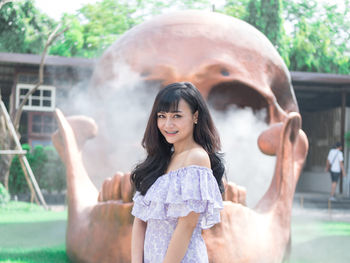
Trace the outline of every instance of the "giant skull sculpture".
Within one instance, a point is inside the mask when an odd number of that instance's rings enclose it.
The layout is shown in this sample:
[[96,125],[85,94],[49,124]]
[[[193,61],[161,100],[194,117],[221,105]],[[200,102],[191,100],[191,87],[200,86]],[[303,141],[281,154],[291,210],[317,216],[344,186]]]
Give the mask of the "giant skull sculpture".
[[[270,127],[259,136],[258,143],[259,147],[263,153],[276,156],[275,172],[269,189],[254,209],[244,206],[244,190],[230,183],[226,184],[225,205],[221,215],[222,222],[203,232],[211,262],[281,262],[289,247],[291,235],[290,227],[293,194],[307,153],[308,145],[307,138],[300,128],[301,121],[287,68],[278,54],[266,37],[245,22],[221,14],[196,11],[185,11],[157,17],[130,30],[105,52],[95,71],[91,87],[103,86],[107,82],[119,77],[112,69],[115,64],[121,62],[126,63],[146,81],[156,81],[164,85],[177,81],[190,81],[195,84],[204,97],[219,108],[224,108],[231,103],[241,107],[247,106],[257,109],[265,108],[268,113],[267,121]],[[96,134],[97,128],[92,119],[81,117],[65,118],[58,109],[56,113],[59,124],[59,131],[53,136],[54,143],[67,167],[68,199],[69,207],[67,237],[67,253],[72,260],[79,262],[130,262],[131,227],[133,219],[130,213],[132,206],[132,189],[128,176],[118,172],[112,179],[106,180],[100,194],[90,180],[82,161],[82,148],[85,141]]]

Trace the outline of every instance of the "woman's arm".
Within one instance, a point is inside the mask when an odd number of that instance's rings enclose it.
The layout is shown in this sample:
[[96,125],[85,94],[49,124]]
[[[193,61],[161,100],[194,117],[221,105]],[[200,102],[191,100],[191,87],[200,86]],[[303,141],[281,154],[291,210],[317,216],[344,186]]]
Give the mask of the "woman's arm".
[[143,256],[144,242],[145,234],[147,223],[136,217],[134,219],[132,231],[132,238],[131,255],[131,259],[132,263],[143,263]]
[[163,263],[178,263],[182,260],[185,255],[192,236],[194,230],[198,222],[199,214],[194,212],[190,212],[187,216],[179,218],[177,225],[174,231],[166,253],[165,259],[164,259]]

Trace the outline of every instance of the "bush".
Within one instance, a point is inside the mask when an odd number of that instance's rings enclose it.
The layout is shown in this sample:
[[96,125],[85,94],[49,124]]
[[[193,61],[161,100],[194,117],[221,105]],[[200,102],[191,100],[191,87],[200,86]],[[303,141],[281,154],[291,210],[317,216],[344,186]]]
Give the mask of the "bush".
[[66,189],[66,180],[65,167],[60,158],[55,148],[51,146],[48,146],[43,149],[46,157],[46,161],[42,167],[42,171],[40,181],[42,187],[50,192],[55,191],[61,192]]
[[[9,183],[9,192],[13,194],[29,193],[30,191],[23,172],[18,156],[15,156],[12,161],[10,168]],[[32,156],[30,152],[31,147],[27,144],[23,144],[22,146],[23,150],[27,150],[26,156],[30,165],[32,164],[33,160],[32,161]]]
[[[54,147],[50,146],[42,147],[44,146],[37,146],[30,152],[31,147],[27,144],[22,145],[23,149],[27,150],[26,156],[39,186],[42,189],[44,189],[49,192],[55,191],[62,192],[66,187],[66,181],[65,168],[59,156]],[[30,192],[22,169],[17,155],[13,160],[10,169],[9,185],[9,189],[11,194],[25,194]]]
[[0,204],[5,204],[9,202],[10,198],[10,196],[8,192],[4,186],[0,183]]

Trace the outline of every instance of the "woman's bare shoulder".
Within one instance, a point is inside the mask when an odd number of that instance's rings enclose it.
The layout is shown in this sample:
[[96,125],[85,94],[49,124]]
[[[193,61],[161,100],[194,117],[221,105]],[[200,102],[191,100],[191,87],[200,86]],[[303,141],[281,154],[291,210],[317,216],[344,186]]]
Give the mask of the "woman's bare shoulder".
[[190,150],[185,161],[185,166],[195,165],[211,168],[209,155],[208,154],[203,148],[197,147]]

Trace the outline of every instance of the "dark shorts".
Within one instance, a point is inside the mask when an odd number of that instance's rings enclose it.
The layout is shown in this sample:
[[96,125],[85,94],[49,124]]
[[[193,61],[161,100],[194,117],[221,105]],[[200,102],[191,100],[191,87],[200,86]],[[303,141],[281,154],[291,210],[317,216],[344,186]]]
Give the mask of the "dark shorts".
[[330,175],[331,173],[331,178],[332,182],[338,182],[339,178],[341,174],[341,172],[332,172],[331,170]]

